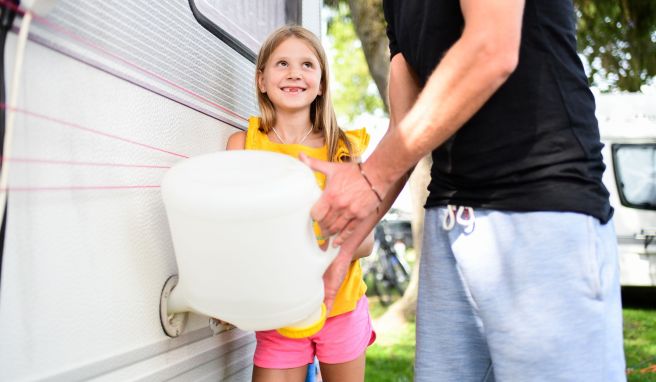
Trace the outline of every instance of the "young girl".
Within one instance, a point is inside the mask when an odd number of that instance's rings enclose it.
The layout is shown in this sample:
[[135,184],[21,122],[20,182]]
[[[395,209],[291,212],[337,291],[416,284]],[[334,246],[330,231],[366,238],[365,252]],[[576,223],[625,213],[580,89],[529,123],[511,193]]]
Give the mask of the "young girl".
[[[234,133],[228,140],[227,149],[268,150],[297,157],[301,152],[318,159],[337,161],[356,161],[368,144],[369,137],[364,129],[344,133],[337,125],[329,93],[327,59],[319,41],[310,31],[298,26],[285,26],[273,32],[261,47],[256,64],[256,76],[257,94],[261,117],[251,117],[247,132]],[[308,364],[312,364],[315,354],[319,360],[323,381],[364,381],[365,351],[375,338],[370,319],[361,268],[357,259],[370,253],[373,243],[372,235],[354,252],[351,265],[323,328],[317,333],[307,338],[293,339],[283,336],[275,330],[256,332],[257,344],[254,357],[253,381],[304,381]],[[326,176],[315,172],[318,185],[323,188]]]

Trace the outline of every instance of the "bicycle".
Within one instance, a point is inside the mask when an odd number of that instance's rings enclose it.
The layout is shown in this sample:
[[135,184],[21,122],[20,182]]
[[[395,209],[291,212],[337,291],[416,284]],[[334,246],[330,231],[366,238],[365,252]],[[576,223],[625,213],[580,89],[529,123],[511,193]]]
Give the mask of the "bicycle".
[[403,234],[398,228],[398,221],[384,219],[375,227],[374,234],[374,247],[371,255],[362,260],[363,276],[365,281],[375,295],[379,297],[380,304],[387,307],[393,300],[395,295],[402,296],[409,282],[410,276],[410,268],[405,259],[405,246]]

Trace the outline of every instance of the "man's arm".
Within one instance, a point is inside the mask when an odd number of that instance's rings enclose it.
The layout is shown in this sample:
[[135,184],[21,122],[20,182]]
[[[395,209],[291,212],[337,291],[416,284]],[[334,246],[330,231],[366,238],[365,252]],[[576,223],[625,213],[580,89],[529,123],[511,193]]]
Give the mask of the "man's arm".
[[[449,50],[429,78],[417,101],[405,117],[388,132],[363,166],[363,170],[379,194],[386,195],[392,188],[394,182],[402,176],[425,155],[443,143],[471,118],[513,72],[518,62],[524,4],[524,0],[493,1],[471,0],[460,0],[465,23],[462,36]],[[331,233],[340,233],[340,239],[346,239],[357,225],[377,208],[378,199],[355,166],[338,166],[306,159],[311,168],[326,173],[327,185],[322,196],[312,209],[313,217]]]
[[[415,105],[400,123],[399,128],[384,138],[364,166],[366,174],[371,173],[372,183],[384,194],[391,183],[425,155],[444,142],[472,117],[506,80],[514,70],[518,61],[524,0],[502,1],[461,0],[461,4],[465,25],[462,36],[449,50],[430,77]],[[396,153],[392,158],[388,153]]]
[[[331,309],[336,295],[348,270],[350,263],[354,259],[368,255],[363,253],[362,242],[372,238],[372,230],[378,222],[391,206],[405,184],[409,176],[409,172],[407,176],[403,176],[397,180],[388,192],[380,206],[377,213],[371,214],[354,227],[352,232],[347,235],[340,235],[335,240],[337,244],[342,244],[339,254],[324,274],[324,301],[328,309]],[[392,59],[390,65],[390,74],[388,84],[388,88],[390,111],[390,124],[387,133],[396,128],[397,124],[410,109],[417,98],[420,90],[417,78],[401,54],[397,54]],[[345,236],[349,239],[344,240]]]
[[417,76],[400,52],[391,58],[390,67],[390,72],[388,84],[388,88],[390,112],[390,127],[393,129],[397,127],[410,110],[416,101],[420,93],[420,88]]

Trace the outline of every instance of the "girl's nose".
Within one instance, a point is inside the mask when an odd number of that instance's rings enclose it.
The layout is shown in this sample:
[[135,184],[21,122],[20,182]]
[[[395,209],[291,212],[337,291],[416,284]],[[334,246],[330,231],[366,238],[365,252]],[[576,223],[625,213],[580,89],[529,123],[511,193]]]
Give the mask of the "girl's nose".
[[298,79],[302,78],[302,76],[301,71],[297,68],[291,68],[291,66],[288,75],[288,77],[291,79]]

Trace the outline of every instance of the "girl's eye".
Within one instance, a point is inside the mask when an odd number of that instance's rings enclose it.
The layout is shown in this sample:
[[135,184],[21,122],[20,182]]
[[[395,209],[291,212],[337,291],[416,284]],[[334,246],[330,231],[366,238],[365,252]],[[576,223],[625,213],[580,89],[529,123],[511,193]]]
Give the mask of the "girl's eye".
[[302,65],[306,68],[312,68],[314,67],[313,63],[309,62],[306,62]]
[[278,61],[276,65],[278,66],[285,67],[289,64],[285,61],[279,61],[279,63]]

